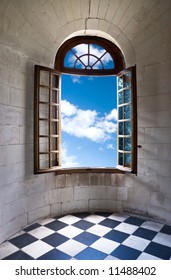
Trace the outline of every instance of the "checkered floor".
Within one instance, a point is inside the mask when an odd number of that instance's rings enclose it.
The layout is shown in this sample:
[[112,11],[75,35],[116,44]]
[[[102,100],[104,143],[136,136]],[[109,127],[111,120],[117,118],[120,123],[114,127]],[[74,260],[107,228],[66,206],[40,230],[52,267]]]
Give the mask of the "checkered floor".
[[133,216],[123,214],[105,213],[97,213],[93,214],[87,213],[73,214],[64,216],[60,218],[50,218],[33,224],[25,228],[14,237],[0,245],[0,259],[11,260],[30,260],[34,259],[41,260],[110,260],[114,259],[127,260],[155,260],[160,259],[167,260],[171,259],[171,226]]

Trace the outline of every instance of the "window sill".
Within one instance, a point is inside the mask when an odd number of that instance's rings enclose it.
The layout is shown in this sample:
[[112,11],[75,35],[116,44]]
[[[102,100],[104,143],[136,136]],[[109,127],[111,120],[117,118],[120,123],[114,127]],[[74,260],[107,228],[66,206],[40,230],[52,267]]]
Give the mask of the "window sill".
[[90,168],[92,167],[84,167],[80,168],[63,168],[56,170],[56,175],[67,174],[84,173],[115,173],[124,174],[125,172],[116,168],[111,168],[99,167],[95,168],[97,167]]

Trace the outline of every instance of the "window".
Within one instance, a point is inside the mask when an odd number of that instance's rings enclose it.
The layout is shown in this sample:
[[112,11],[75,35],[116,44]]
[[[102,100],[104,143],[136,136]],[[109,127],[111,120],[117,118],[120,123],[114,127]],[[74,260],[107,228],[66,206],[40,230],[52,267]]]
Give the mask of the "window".
[[136,70],[135,66],[125,70],[124,58],[117,46],[107,40],[96,37],[85,36],[83,37],[78,37],[67,40],[58,50],[55,61],[55,70],[45,67],[36,65],[35,68],[34,115],[34,173],[41,173],[59,170],[61,169],[61,134],[60,111],[60,73],[64,73],[82,75],[118,75],[117,89],[118,111],[118,123],[117,168],[128,172],[137,173],[137,138],[136,87]]

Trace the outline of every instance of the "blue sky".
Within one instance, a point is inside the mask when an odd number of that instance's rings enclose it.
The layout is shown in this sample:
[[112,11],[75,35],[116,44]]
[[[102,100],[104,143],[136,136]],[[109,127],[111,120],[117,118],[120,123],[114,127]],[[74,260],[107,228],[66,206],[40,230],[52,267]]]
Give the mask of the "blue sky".
[[116,166],[116,125],[117,121],[116,98],[116,77],[113,76],[103,77],[71,76],[62,74],[62,79],[62,157],[62,167],[112,167]]
[[[62,126],[62,167],[112,167],[116,166],[116,146],[117,108],[116,87],[116,76],[110,76],[97,77],[93,76],[78,76],[62,74],[61,83],[61,98]],[[80,44],[69,50],[65,57],[64,63],[65,67],[81,69],[110,69],[114,68],[114,61],[108,52],[100,46],[96,44]]]

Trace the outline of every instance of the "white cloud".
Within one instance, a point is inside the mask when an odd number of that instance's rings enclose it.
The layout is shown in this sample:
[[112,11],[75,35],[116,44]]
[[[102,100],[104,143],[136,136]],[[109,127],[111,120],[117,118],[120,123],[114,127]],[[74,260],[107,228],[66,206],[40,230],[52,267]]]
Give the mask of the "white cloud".
[[[109,53],[106,53],[103,57],[103,55],[106,51],[105,49],[97,47],[92,44],[90,44],[90,55],[89,57],[90,61],[90,65],[92,65],[96,62],[98,62],[94,65],[94,69],[98,69],[101,65],[101,64],[97,59],[96,57],[101,58],[101,60],[105,65],[112,61],[112,58]],[[82,66],[82,68],[83,68],[88,65],[88,56],[84,54],[88,54],[88,45],[86,44],[80,44],[73,48],[74,52],[80,59],[80,60],[77,60],[77,66]],[[72,64],[75,60],[77,58],[73,55],[71,55],[68,62]],[[82,65],[82,61],[85,66]],[[83,54],[84,56],[82,56]],[[81,55],[82,57],[80,57]],[[81,59],[81,62],[80,61]]]
[[75,83],[79,84],[82,83],[81,78],[80,76],[73,76],[71,75],[72,82]]
[[62,143],[62,167],[64,168],[71,167],[69,168],[73,167],[77,167],[79,166],[79,162],[77,161],[77,157],[73,155],[69,155],[68,152],[68,148],[66,143]]
[[108,120],[106,115],[103,117],[99,117],[99,113],[94,110],[83,110],[72,104],[66,100],[62,100],[62,104],[61,108],[62,114],[62,130],[67,133],[76,137],[82,138],[86,138],[92,141],[97,142],[101,142],[111,138],[111,135],[116,132],[116,127],[117,127],[116,123],[113,122]]
[[115,148],[113,144],[108,144],[107,147],[107,149],[115,150]]
[[107,116],[106,114],[106,118],[105,116],[106,120],[110,120],[117,121],[118,117],[118,113],[117,109],[113,109]]

